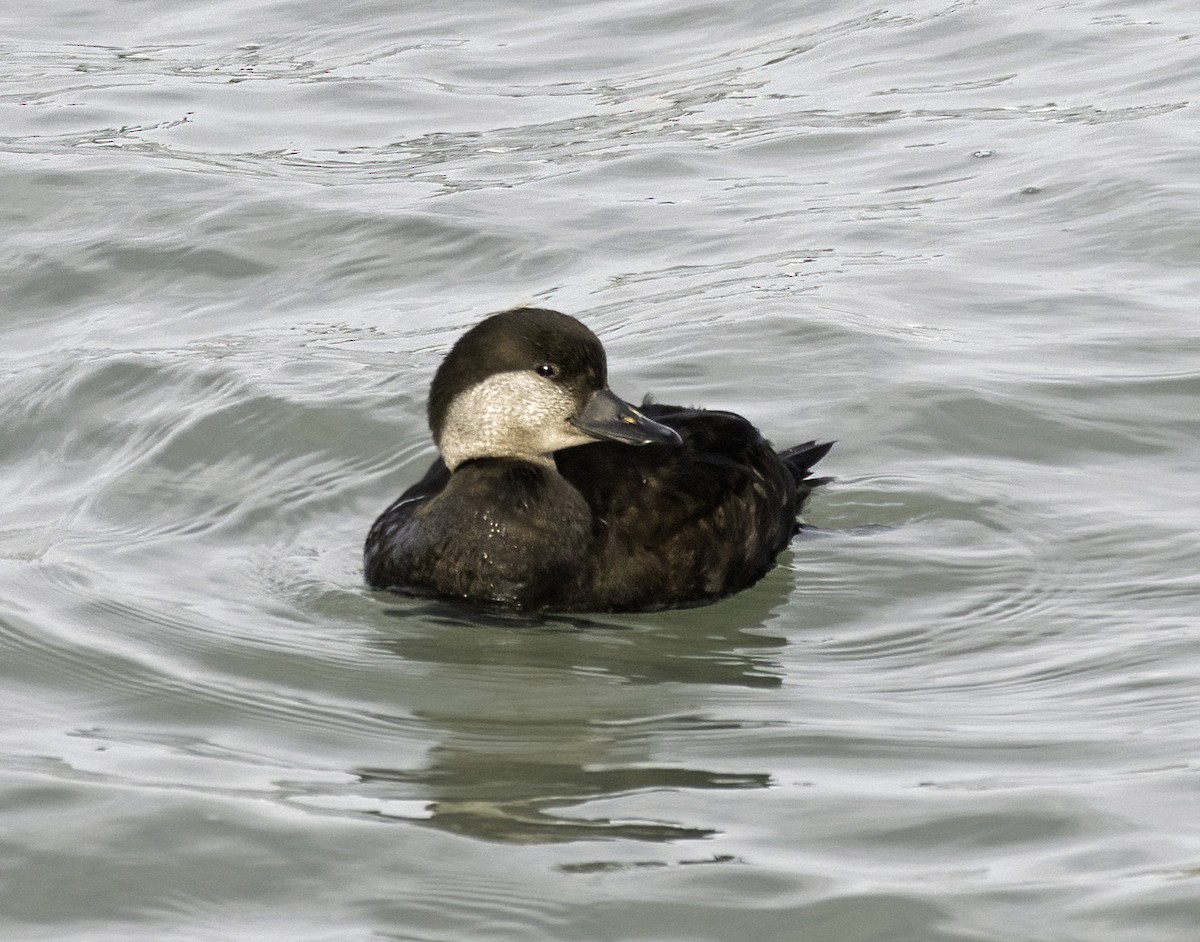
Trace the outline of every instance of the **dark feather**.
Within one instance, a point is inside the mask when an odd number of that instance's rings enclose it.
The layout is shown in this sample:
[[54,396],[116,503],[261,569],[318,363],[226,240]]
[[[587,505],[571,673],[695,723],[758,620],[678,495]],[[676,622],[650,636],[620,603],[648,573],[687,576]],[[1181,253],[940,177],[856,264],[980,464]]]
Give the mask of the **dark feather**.
[[[769,570],[798,527],[796,518],[811,490],[831,479],[811,477],[811,469],[833,446],[809,441],[778,454],[748,421],[732,413],[646,403],[643,412],[680,433],[683,447],[597,443],[556,452],[555,465],[576,499],[556,487],[553,474],[529,463],[500,459],[468,462],[451,476],[440,459],[377,520],[367,540],[365,555],[369,583],[415,592],[488,599],[527,609],[614,611],[651,609],[712,601],[753,584]],[[445,529],[455,537],[435,544],[420,536]]]

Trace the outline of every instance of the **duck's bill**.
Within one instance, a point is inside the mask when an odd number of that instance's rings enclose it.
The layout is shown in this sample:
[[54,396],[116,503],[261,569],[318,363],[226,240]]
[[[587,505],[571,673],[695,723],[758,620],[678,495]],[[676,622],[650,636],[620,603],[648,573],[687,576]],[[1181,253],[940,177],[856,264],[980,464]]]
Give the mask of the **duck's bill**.
[[682,439],[674,429],[650,419],[633,406],[616,396],[607,387],[594,393],[581,413],[570,421],[573,426],[594,438],[636,445],[655,444],[682,445]]

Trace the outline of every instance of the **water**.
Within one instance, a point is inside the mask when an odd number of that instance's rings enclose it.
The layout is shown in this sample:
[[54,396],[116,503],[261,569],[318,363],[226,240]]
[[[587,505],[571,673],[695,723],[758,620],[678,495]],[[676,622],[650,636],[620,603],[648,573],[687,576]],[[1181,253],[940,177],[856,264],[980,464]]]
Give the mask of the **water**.
[[[3,222],[0,348],[0,934],[6,939],[787,940],[854,942],[1153,942],[1195,939],[1200,922],[1200,761],[1196,465],[1200,462],[1200,187],[1195,168],[1200,39],[1192,3],[686,4],[656,2],[411,4],[16,2],[0,12],[0,218]],[[743,411],[781,445],[819,436],[839,439],[807,519],[818,527],[755,589],[709,608],[649,615],[524,622],[368,593],[361,583],[359,547],[371,520],[431,459],[421,411],[430,374],[454,337],[484,314],[528,301],[577,313],[607,341],[616,391]]]

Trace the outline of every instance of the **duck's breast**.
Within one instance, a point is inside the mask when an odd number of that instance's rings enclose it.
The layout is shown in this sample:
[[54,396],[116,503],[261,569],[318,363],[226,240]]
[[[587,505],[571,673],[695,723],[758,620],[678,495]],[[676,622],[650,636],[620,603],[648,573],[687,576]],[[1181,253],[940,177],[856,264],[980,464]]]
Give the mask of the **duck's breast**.
[[568,485],[555,470],[511,459],[483,459],[464,463],[451,475],[439,462],[378,519],[368,538],[366,553],[368,580],[374,586],[502,603],[527,608],[552,606],[557,595],[581,578],[592,533],[590,511],[578,491]]

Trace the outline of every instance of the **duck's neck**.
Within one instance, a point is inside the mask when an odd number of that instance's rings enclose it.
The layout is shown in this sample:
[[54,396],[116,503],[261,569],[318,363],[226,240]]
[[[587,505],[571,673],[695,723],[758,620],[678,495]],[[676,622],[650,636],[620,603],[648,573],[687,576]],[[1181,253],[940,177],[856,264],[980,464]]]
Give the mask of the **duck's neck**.
[[480,446],[478,442],[465,446],[444,437],[437,442],[444,465],[452,472],[465,462],[477,459],[498,458],[519,461],[557,472],[557,467],[552,454],[531,453],[521,449],[508,449],[494,445]]

